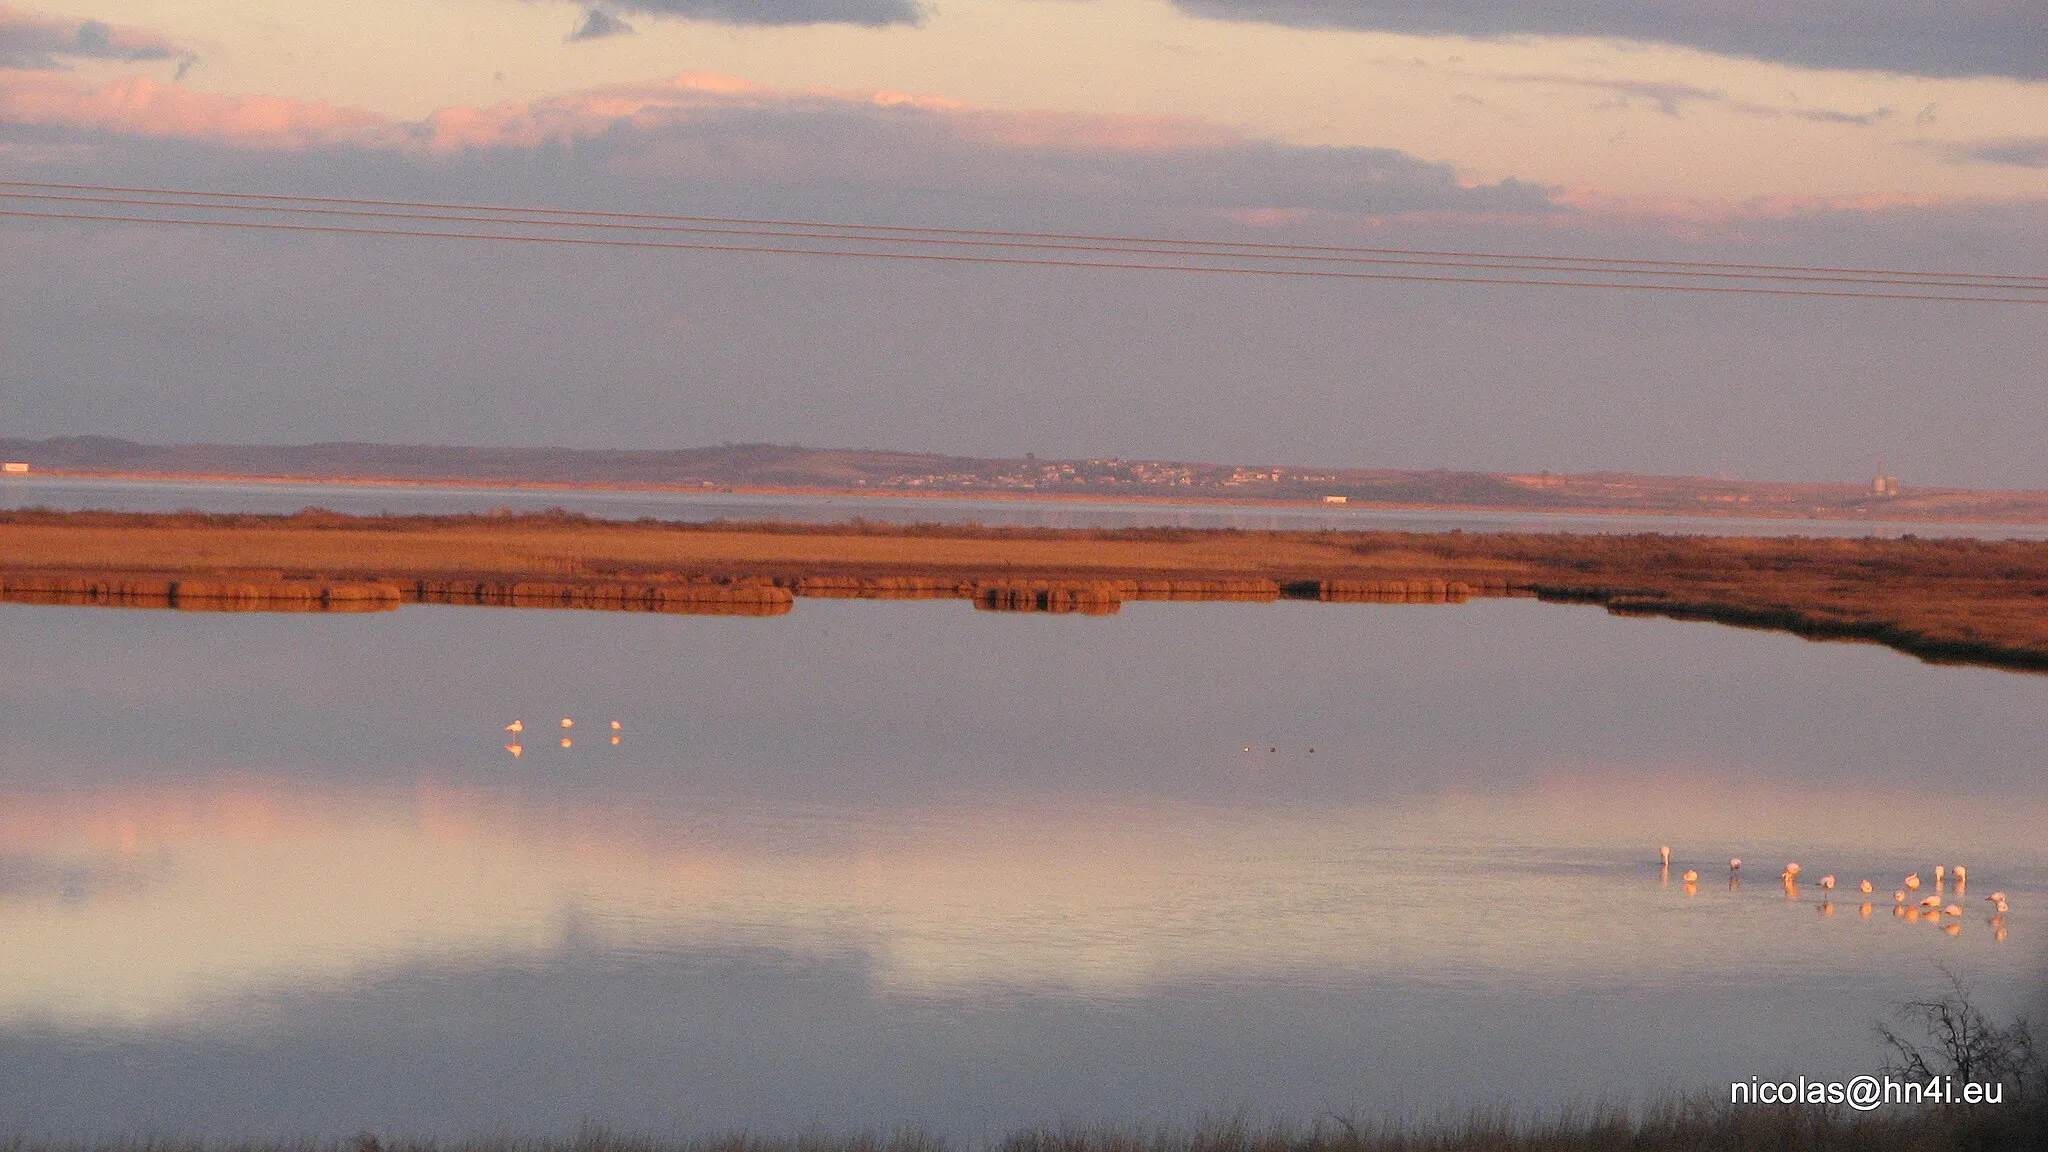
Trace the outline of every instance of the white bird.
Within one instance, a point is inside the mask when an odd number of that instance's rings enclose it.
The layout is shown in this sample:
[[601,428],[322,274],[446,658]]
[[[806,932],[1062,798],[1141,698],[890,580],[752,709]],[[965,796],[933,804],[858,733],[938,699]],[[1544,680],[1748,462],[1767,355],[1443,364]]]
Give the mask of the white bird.
[[505,726],[505,730],[509,732],[518,733],[523,732],[524,726],[522,721],[517,719]]

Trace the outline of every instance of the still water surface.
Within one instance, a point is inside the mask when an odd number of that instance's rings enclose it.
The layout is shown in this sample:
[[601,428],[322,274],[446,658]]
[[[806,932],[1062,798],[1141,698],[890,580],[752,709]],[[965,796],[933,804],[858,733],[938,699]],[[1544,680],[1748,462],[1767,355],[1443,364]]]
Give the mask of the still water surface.
[[599,518],[706,522],[719,520],[836,523],[856,518],[885,523],[959,523],[1059,528],[1179,527],[1254,530],[1333,530],[1622,533],[1835,537],[1898,536],[2048,539],[2048,525],[1541,513],[1131,501],[917,496],[802,495],[599,489],[532,489],[451,485],[208,481],[39,477],[0,478],[0,508],[105,509],[134,512],[293,513],[310,506],[358,515],[483,513],[498,509],[540,511],[558,507]]
[[[970,1139],[1025,1123],[1185,1122],[1220,1113],[1292,1118],[1630,1098],[1763,1075],[1859,1073],[1880,1062],[1872,1028],[1899,999],[1940,990],[1945,965],[2006,1011],[2038,989],[2048,955],[2048,678],[1924,665],[1886,650],[1512,600],[1442,606],[1132,603],[1114,617],[1000,615],[958,602],[801,601],[788,617],[761,619],[419,607],[347,618],[0,606],[0,1132],[276,1135],[551,1133],[590,1121],[659,1134],[919,1126]],[[1889,894],[1906,872],[1959,861],[1972,870],[1956,932],[1894,917]],[[1779,887],[1784,861],[1880,887],[1867,920],[1855,896]],[[1982,894],[2011,896],[2001,940]],[[519,759],[503,750],[512,718],[526,722]],[[1678,861],[1666,883],[1655,859],[1666,842]],[[1750,862],[1731,891],[1727,857]]]

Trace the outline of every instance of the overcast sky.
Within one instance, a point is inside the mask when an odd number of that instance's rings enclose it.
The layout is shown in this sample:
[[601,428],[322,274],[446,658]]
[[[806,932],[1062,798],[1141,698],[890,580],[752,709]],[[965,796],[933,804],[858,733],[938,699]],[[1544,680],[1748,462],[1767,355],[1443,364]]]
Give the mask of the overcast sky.
[[[2048,15],[2037,0],[1178,0],[635,0],[589,6],[534,0],[53,0],[0,9],[0,177],[920,224],[2048,274]],[[332,440],[647,447],[757,440],[998,454],[1150,456],[1360,466],[1646,471],[1859,480],[1882,460],[1910,482],[2048,487],[2048,308],[1185,277],[1129,272],[838,263],[728,254],[554,250],[311,236],[222,234],[0,220],[0,437],[101,433],[163,442]]]

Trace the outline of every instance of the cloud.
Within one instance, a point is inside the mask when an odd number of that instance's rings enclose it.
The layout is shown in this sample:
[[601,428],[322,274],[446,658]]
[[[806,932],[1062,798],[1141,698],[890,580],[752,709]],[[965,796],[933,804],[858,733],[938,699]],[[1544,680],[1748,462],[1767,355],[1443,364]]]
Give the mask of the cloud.
[[1696,101],[1717,102],[1725,99],[1725,93],[1681,83],[1580,77],[1561,74],[1499,74],[1492,78],[1508,82],[1578,87],[1612,93],[1619,100],[1643,99],[1652,102],[1667,116],[1679,117],[1683,104]]
[[1940,76],[1994,75],[2048,80],[2048,25],[2044,25],[2040,0],[1658,0],[1177,0],[1176,5],[1192,15],[1311,28],[1340,28],[1489,39],[1520,36],[1598,37],[1673,44],[1715,53],[1817,68],[1858,69]]
[[625,0],[616,6],[624,10],[654,16],[743,25],[786,26],[821,24],[845,24],[867,27],[921,24],[925,8],[914,0]]
[[1738,106],[1739,110],[1758,115],[1790,117],[1820,123],[1838,124],[1858,126],[1870,126],[1887,120],[1894,114],[1892,109],[1883,107],[1864,113],[1851,113],[1827,108],[1783,108],[1771,106],[1745,104]]
[[1611,93],[1614,106],[1627,107],[1632,100],[1644,100],[1652,103],[1665,115],[1678,118],[1688,103],[1720,104],[1744,115],[1768,118],[1789,118],[1832,124],[1868,126],[1887,119],[1893,114],[1890,108],[1881,108],[1865,113],[1853,113],[1827,108],[1788,107],[1731,100],[1726,92],[1678,82],[1653,81],[1574,76],[1565,74],[1517,74],[1491,73],[1484,78],[1505,82],[1582,88]]
[[76,136],[83,134],[198,140],[246,147],[295,148],[316,145],[397,143],[403,135],[394,124],[372,113],[277,97],[220,95],[197,92],[142,76],[125,77],[100,86],[82,85],[67,76],[33,72],[11,75],[0,73],[0,123]]
[[1994,164],[2039,169],[2048,167],[2048,136],[1997,139],[1960,144],[1944,143],[1935,146],[1952,162]]
[[1302,146],[1264,139],[1195,118],[999,111],[893,91],[772,90],[714,74],[690,74],[655,83],[610,86],[532,102],[444,109],[413,122],[318,103],[206,94],[136,76],[93,88],[62,74],[24,73],[0,82],[0,142],[8,125],[124,158],[144,155],[147,143],[192,145],[173,163],[198,168],[202,185],[226,180],[222,151],[248,154],[248,168],[262,167],[261,155],[304,151],[319,168],[379,173],[406,195],[526,195],[538,200],[627,202],[694,210],[715,204],[734,215],[761,215],[778,203],[787,211],[858,210],[885,217],[924,208],[988,220],[1254,221],[1398,218],[1409,215],[1541,215],[1558,210],[1543,187],[1513,180],[1468,183],[1452,168],[1391,149]]
[[634,34],[634,29],[630,23],[601,9],[593,7],[587,10],[584,19],[566,38],[570,42],[579,42]]
[[115,26],[96,20],[75,21],[38,17],[0,6],[0,69],[58,70],[66,67],[66,59],[93,59],[129,62],[165,60],[182,57],[189,63],[192,55],[179,49],[161,35],[147,30]]

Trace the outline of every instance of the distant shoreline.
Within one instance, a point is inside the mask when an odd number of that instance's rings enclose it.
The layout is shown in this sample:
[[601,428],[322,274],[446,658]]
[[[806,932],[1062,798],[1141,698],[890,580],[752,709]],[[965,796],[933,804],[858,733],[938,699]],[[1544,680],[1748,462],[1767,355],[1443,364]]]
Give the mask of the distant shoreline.
[[0,459],[25,465],[33,476],[129,483],[458,487],[486,490],[785,496],[818,499],[950,499],[1061,506],[1105,500],[1137,505],[1270,509],[1352,509],[1383,512],[1700,518],[1714,521],[1791,520],[2048,525],[2048,492],[1911,486],[1888,474],[1862,482],[1749,480],[1623,472],[1492,472],[1443,468],[1238,465],[1167,459],[995,457],[754,443],[689,448],[609,449],[323,442],[294,444],[147,444],[110,437],[76,436],[40,440],[0,439]]
[[0,480],[105,480],[141,483],[335,486],[339,487],[498,490],[513,492],[587,492],[698,495],[784,496],[823,499],[848,498],[914,501],[975,501],[1054,505],[1123,504],[1329,512],[1340,515],[1342,510],[1546,517],[1582,517],[1775,522],[1807,520],[1844,523],[2021,526],[2048,525],[2048,506],[2039,514],[1997,516],[1965,513],[1920,512],[1890,516],[1854,509],[1733,508],[1726,506],[1685,509],[1607,505],[1564,505],[1533,507],[1525,505],[1355,500],[1333,505],[1315,500],[1198,494],[1164,495],[1152,493],[905,490],[897,488],[584,482],[455,477],[130,472],[68,469],[39,469]]

